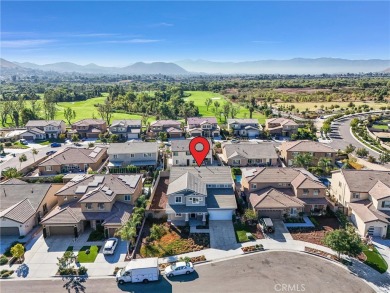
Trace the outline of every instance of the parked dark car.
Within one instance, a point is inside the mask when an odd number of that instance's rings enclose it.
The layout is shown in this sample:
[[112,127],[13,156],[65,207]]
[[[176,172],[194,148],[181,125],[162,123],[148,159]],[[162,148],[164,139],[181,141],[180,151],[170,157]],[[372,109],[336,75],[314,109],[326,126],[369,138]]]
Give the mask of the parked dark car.
[[55,153],[57,152],[55,151],[50,151],[46,152],[46,155],[49,156],[54,154]]
[[81,143],[75,142],[74,145],[79,147],[83,145]]
[[268,217],[264,217],[259,219],[259,222],[262,227],[264,232],[269,233],[273,233],[275,232],[274,227],[272,220]]
[[52,142],[51,147],[61,147],[61,143],[55,143],[57,142],[53,143]]

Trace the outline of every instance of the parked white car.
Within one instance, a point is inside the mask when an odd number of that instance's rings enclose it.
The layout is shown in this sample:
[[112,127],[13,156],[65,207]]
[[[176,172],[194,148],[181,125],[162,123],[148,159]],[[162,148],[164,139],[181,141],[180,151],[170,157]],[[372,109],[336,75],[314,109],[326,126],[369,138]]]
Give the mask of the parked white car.
[[193,272],[194,272],[194,267],[192,263],[190,262],[178,262],[174,264],[167,267],[166,267],[164,272],[167,277],[171,277],[179,275],[189,274]]
[[103,253],[104,254],[114,254],[115,249],[118,243],[118,238],[109,238],[106,242],[104,246]]

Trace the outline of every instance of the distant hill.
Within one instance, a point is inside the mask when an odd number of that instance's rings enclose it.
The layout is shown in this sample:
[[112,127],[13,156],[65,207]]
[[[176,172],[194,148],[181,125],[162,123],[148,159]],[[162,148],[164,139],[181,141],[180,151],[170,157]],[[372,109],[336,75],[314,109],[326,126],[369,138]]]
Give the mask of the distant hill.
[[106,67],[97,65],[92,63],[85,65],[79,65],[74,63],[68,62],[61,62],[49,64],[41,65],[36,64],[27,62],[21,63],[13,62],[18,66],[33,69],[47,71],[53,71],[62,73],[69,72],[87,73],[96,74],[155,74],[178,75],[188,74],[188,72],[179,66],[173,63],[155,62],[151,63],[147,63],[139,62],[126,67]]
[[334,58],[320,58],[314,59],[298,58],[287,60],[264,60],[256,61],[234,62],[216,62],[204,60],[185,60],[174,62],[190,72],[202,72],[211,74],[215,73],[232,74],[319,74],[356,73],[381,72],[390,66],[390,60],[382,60],[378,59],[366,60],[353,60]]
[[390,73],[390,68],[388,68],[383,71],[381,72],[386,73]]
[[2,58],[0,58],[0,67],[3,68],[18,68],[21,67],[16,64],[6,60]]

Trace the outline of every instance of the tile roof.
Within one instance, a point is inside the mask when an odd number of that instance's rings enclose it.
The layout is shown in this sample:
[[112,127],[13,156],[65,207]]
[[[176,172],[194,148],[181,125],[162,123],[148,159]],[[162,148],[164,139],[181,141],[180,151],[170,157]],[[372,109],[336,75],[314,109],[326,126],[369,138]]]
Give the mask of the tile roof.
[[[370,195],[377,200],[379,200],[390,197],[390,187],[382,182],[383,181],[378,180],[376,184],[373,186],[369,192]],[[390,184],[390,182],[387,183]]]
[[203,212],[207,212],[207,206],[200,206],[202,205],[195,206],[177,205],[171,205],[168,203],[167,202],[166,208],[166,212],[169,213],[190,213]]
[[288,195],[283,191],[279,189],[271,188],[266,188],[249,194],[249,200],[253,208],[258,209],[280,209],[291,208],[295,207],[298,208],[304,206],[304,202],[296,197]]
[[236,123],[241,124],[259,124],[259,121],[256,119],[250,119],[246,118],[248,119],[243,118],[239,119],[236,118],[232,119],[227,119],[227,123],[230,124]]
[[116,143],[112,143],[108,149],[108,154],[122,154],[141,153],[156,153],[157,155],[159,144],[155,142],[144,142],[132,141],[134,142]]
[[42,127],[50,125],[56,126],[60,126],[62,122],[63,123],[65,122],[62,120],[29,120],[26,125],[26,127]]
[[98,162],[102,157],[106,155],[107,149],[103,147],[96,147],[91,149],[68,147],[62,151],[54,154],[39,164],[38,166],[51,166],[56,165],[77,164],[82,163],[86,164],[90,164]]
[[314,180],[311,178],[305,175],[304,173],[300,172],[300,173],[290,184],[296,188],[305,188],[309,189],[318,188],[324,188],[325,190],[326,186],[323,183],[318,180]]
[[122,120],[113,120],[111,126],[118,126],[118,125],[126,127],[129,126],[141,126],[141,120],[135,119],[127,119]]
[[344,177],[348,185],[351,192],[369,192],[376,184],[378,180],[390,187],[390,171],[386,171],[364,170],[353,170],[341,169],[340,171]]
[[374,207],[372,203],[367,204],[355,202],[356,203],[349,203],[348,206],[349,207],[355,212],[364,223],[366,223],[374,221],[379,221],[384,222],[389,224],[389,222],[387,219],[387,215],[379,211]]
[[180,121],[172,120],[158,120],[153,122],[149,125],[152,126],[166,126],[175,125],[179,127],[181,126],[181,122]]
[[[189,151],[189,145],[191,141],[191,139],[186,139],[184,140],[172,140],[171,143],[171,147],[170,147],[172,152],[175,151],[179,152],[182,151]],[[209,139],[207,139],[209,143],[210,147],[210,153],[212,150],[212,141]],[[200,144],[197,144],[196,147],[197,150],[201,150],[202,148]]]
[[20,223],[24,223],[25,222],[30,218],[35,215],[36,211],[36,209],[31,203],[29,199],[25,198],[25,199],[6,209],[0,212],[0,217],[8,218],[9,219]]
[[207,191],[207,199],[206,197],[207,208],[211,208],[230,209],[236,209],[237,205],[234,192],[232,188],[208,188]]
[[241,142],[239,143],[228,143],[222,144],[222,149],[225,149],[227,159],[233,158],[238,156],[249,159],[277,159],[278,157],[276,150],[273,144],[271,143],[246,142]]
[[192,124],[199,125],[204,122],[207,122],[211,124],[217,124],[217,121],[216,117],[190,117],[186,119],[188,120],[187,121],[188,125],[194,125]]
[[205,166],[199,167],[187,167],[173,166],[170,171],[170,175],[169,182],[172,182],[187,172],[191,173],[200,179],[203,183],[210,184],[233,184],[233,181],[231,173],[231,169],[228,167],[222,167],[220,166],[216,167],[212,166],[204,167]]
[[203,195],[207,195],[206,183],[205,185],[200,178],[193,174],[188,172],[186,172],[179,177],[169,183],[168,187],[167,194],[168,195],[179,192],[183,190],[191,190],[195,192]]
[[72,123],[72,126],[87,126],[101,124],[99,125],[104,125],[107,123],[104,120],[100,119],[83,119],[76,122]]
[[246,177],[249,182],[267,182],[271,183],[286,182],[292,182],[299,174],[301,172],[293,168],[287,168],[257,167],[242,168],[243,176]]
[[168,133],[181,133],[182,131],[182,130],[178,128],[171,127],[166,130]]
[[44,131],[39,129],[35,127],[33,128],[32,128],[29,130],[24,131],[23,133],[27,133],[38,134],[45,134],[45,133]]
[[284,125],[298,125],[294,120],[280,117],[281,118],[276,118],[266,119],[266,123],[268,126],[268,123]]
[[6,185],[21,184],[28,184],[28,183],[22,180],[16,178],[13,178],[9,179],[0,183],[0,187],[1,189],[1,185]]
[[295,152],[293,151],[300,152],[323,152],[336,153],[336,150],[335,150],[329,146],[323,144],[318,142],[306,140],[302,140],[300,141],[295,141],[283,142],[280,147],[281,150],[285,150]]

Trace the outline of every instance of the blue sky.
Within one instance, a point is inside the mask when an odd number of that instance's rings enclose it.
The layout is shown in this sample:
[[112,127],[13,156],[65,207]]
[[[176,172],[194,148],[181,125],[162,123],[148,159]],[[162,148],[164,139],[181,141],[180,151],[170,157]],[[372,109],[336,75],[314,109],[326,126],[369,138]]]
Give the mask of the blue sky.
[[325,2],[312,1],[300,2],[167,2],[104,2],[100,1],[44,2],[2,2],[1,13],[1,57],[13,61],[28,61],[40,64],[63,61],[68,61],[82,64],[95,63],[100,65],[125,66],[136,61],[175,61],[185,59],[202,59],[216,61],[246,61],[250,60],[330,57],[354,59],[390,59],[390,1],[378,2],[341,2],[337,1]]

